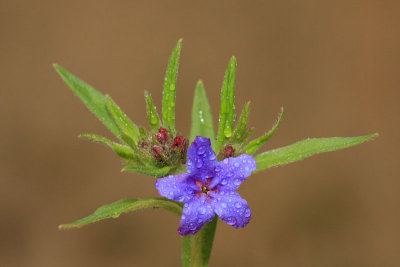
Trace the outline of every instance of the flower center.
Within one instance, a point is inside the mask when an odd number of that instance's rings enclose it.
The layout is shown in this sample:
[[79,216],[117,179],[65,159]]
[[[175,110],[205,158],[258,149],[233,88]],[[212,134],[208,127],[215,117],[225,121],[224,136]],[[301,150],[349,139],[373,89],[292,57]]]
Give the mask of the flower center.
[[217,189],[215,188],[210,189],[209,185],[212,180],[212,178],[207,178],[206,181],[206,183],[204,184],[199,181],[197,181],[195,182],[198,187],[200,188],[200,192],[196,193],[196,196],[200,198],[201,196],[201,194],[205,194],[207,197],[208,200],[210,198],[209,193],[210,192],[217,192]]

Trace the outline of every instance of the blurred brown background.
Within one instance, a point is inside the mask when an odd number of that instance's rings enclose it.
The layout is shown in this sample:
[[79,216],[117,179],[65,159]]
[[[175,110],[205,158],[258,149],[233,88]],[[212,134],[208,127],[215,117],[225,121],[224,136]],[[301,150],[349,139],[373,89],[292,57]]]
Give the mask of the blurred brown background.
[[143,91],[149,89],[159,107],[164,73],[171,50],[180,37],[184,38],[177,89],[177,126],[184,134],[189,134],[190,112],[195,84],[200,77],[206,86],[215,120],[218,116],[220,87],[230,55],[236,55],[238,62],[236,101],[239,111],[247,100],[252,100],[250,124],[256,126],[255,137],[269,129],[283,105],[286,110],[286,118],[280,129],[264,149],[280,147],[308,137],[353,136],[379,132],[380,138],[357,147],[322,155],[283,167],[274,168],[252,176],[238,191],[249,202],[254,214],[251,223],[244,229],[236,230],[221,222],[218,227],[210,266],[400,266],[399,165],[399,77],[400,49],[399,27],[400,1],[392,1],[186,1],[0,1],[0,119],[0,266],[180,266],[180,238],[176,231],[180,219],[163,210],[149,210],[133,213],[75,230],[59,231],[57,225],[86,216],[102,205],[127,197],[149,197],[157,195],[152,178],[119,171],[123,165],[118,157],[105,147],[76,139],[79,133],[96,133],[110,136],[106,129],[71,92],[54,71],[51,64],[57,62],[115,100],[138,125],[146,125]]

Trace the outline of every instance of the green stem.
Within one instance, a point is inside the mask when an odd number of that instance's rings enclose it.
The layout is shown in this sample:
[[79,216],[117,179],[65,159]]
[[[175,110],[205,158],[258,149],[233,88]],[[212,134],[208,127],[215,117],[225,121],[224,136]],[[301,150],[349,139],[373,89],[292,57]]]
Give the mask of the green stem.
[[202,229],[195,235],[191,237],[191,252],[190,256],[191,258],[190,262],[190,266],[195,267],[207,267],[210,258],[214,237],[217,224],[218,217],[217,216],[210,222],[204,225],[203,229]]

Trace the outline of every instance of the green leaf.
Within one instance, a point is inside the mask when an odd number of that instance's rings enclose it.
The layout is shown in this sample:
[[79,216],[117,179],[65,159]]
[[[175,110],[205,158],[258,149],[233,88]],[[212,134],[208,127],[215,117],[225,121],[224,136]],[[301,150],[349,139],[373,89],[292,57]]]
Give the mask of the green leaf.
[[75,221],[71,223],[59,225],[59,229],[78,228],[85,226],[85,225],[109,218],[117,218],[123,213],[134,211],[147,208],[162,208],[172,212],[181,217],[182,210],[182,206],[177,202],[164,198],[148,198],[146,199],[123,199],[113,203],[105,205],[99,208],[92,214],[82,219]]
[[192,236],[190,235],[185,235],[187,236],[182,236],[182,245],[181,252],[182,266],[185,267],[190,267],[191,265],[191,244]]
[[120,132],[119,128],[110,115],[107,110],[105,106],[105,98],[103,94],[96,90],[91,86],[87,84],[83,81],[60,66],[54,63],[54,68],[64,81],[81,100],[110,130],[115,136],[119,136]]
[[145,95],[147,106],[147,111],[148,119],[151,129],[155,132],[157,132],[160,127],[160,121],[158,113],[155,106],[154,107],[153,101],[150,94],[149,94],[146,90]]
[[282,165],[297,161],[315,154],[325,152],[332,151],[356,145],[360,144],[366,141],[370,140],[378,135],[377,133],[365,136],[353,137],[343,137],[321,138],[316,138],[303,140],[288,146],[265,152],[258,155],[254,157],[257,163],[257,171],[259,171],[270,167]]
[[225,74],[223,83],[221,91],[221,98],[220,111],[218,131],[218,135],[216,149],[217,154],[221,148],[232,135],[232,128],[234,123],[235,117],[235,88],[236,66],[236,59],[233,55],[229,63]]
[[135,159],[135,156],[133,151],[128,147],[127,146],[116,143],[102,136],[94,134],[83,134],[79,135],[79,138],[83,138],[96,142],[104,144],[108,146],[114,150],[119,156],[125,159],[131,159],[129,160]]
[[110,96],[106,95],[105,99],[106,107],[108,111],[119,128],[123,135],[126,135],[136,143],[138,141],[139,137],[139,130],[138,128],[126,115],[111,98]]
[[179,39],[170,57],[164,81],[164,86],[162,104],[162,109],[163,123],[165,127],[170,129],[174,134],[175,130],[175,103],[176,87],[176,83],[179,61],[179,59],[181,48],[182,39]]
[[215,135],[211,110],[202,81],[199,81],[196,86],[193,106],[192,111],[192,122],[190,136],[190,143],[193,142],[196,136],[201,136],[205,137],[210,138],[213,148],[215,144]]
[[243,109],[240,117],[235,130],[232,137],[232,143],[240,143],[241,139],[244,137],[247,127],[248,116],[249,112],[250,102],[251,101],[247,102]]
[[246,154],[253,155],[269,140],[279,127],[284,118],[284,110],[285,109],[281,108],[281,112],[276,122],[273,126],[271,130],[269,131],[264,135],[256,139],[249,142],[245,147]]
[[142,174],[147,175],[158,178],[167,176],[172,171],[173,167],[169,166],[161,167],[157,167],[149,165],[126,165],[122,170],[122,171],[126,171],[135,172]]

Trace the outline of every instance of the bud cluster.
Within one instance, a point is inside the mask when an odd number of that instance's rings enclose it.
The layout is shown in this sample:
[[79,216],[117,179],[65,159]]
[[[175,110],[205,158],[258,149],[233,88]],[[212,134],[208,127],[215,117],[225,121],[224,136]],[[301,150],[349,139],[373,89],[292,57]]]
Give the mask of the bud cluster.
[[179,135],[174,137],[166,128],[160,127],[157,133],[151,133],[146,140],[141,140],[139,146],[142,152],[146,154],[151,157],[162,165],[169,165],[186,164],[186,154],[188,145],[187,140],[184,136]]

